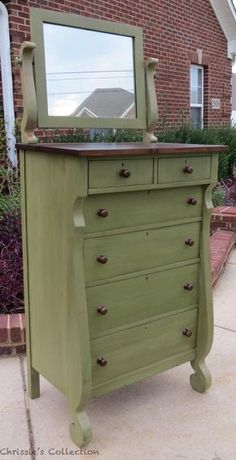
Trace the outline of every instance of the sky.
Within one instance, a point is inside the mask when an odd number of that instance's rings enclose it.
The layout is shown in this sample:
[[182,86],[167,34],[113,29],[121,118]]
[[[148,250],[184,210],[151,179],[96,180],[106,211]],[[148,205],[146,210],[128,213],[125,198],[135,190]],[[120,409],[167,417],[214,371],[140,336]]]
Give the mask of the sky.
[[133,52],[133,39],[129,37],[77,28],[44,23],[44,41],[47,85],[48,105],[48,111],[49,115],[70,115],[81,103],[86,98],[97,88],[113,88],[121,87],[133,93],[134,91]]

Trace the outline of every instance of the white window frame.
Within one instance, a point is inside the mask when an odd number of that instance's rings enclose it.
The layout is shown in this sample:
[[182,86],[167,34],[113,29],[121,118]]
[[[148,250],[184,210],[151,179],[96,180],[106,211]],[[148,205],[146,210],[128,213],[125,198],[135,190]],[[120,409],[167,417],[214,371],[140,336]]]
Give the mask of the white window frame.
[[[202,129],[203,127],[204,117],[204,67],[199,65],[191,64],[190,67],[190,121],[191,119],[191,108],[200,108],[201,110],[201,124],[200,128]],[[202,72],[202,99],[200,104],[195,104],[191,103],[191,82],[192,70],[193,68],[198,69],[200,69]]]

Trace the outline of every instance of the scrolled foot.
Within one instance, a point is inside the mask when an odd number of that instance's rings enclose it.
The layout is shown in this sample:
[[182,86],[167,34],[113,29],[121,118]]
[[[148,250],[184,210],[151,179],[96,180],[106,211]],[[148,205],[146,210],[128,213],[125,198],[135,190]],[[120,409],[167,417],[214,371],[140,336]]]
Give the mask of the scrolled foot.
[[74,422],[71,423],[70,428],[70,434],[71,438],[75,444],[79,447],[82,447],[86,445],[91,440],[92,436],[92,432],[89,420],[87,415],[85,411],[81,411],[76,413],[76,417]]
[[143,137],[143,142],[148,142],[146,143],[153,142],[157,142],[158,140],[158,138],[153,134],[155,133],[146,131]]
[[209,388],[211,384],[212,380],[210,372],[205,363],[206,362],[201,362],[195,363],[194,360],[191,364],[195,373],[190,376],[190,382],[193,389],[201,393],[202,393],[209,389]]

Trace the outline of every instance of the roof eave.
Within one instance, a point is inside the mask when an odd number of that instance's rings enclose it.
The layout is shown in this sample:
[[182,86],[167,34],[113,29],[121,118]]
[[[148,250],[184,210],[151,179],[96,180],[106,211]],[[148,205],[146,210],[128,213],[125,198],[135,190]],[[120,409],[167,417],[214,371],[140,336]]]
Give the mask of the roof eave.
[[236,55],[236,11],[234,6],[231,0],[210,0],[210,2],[218,20],[223,31],[227,39],[228,43],[228,58],[234,59]]

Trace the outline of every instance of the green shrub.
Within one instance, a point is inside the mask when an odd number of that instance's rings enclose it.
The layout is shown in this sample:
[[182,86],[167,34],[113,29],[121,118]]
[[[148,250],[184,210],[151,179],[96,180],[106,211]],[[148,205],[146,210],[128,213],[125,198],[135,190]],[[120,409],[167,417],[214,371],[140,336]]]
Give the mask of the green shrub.
[[0,166],[0,216],[7,212],[12,212],[20,209],[20,181],[19,177],[18,172],[10,167]]
[[212,196],[213,206],[215,207],[220,206],[224,206],[225,198],[226,194],[224,190],[219,188],[215,188],[213,191]]
[[1,116],[0,121],[0,161],[2,162],[3,160],[6,156],[6,144],[5,127],[4,120]]
[[180,127],[171,129],[165,129],[158,134],[158,140],[161,142],[175,142],[195,144],[223,144],[228,146],[227,151],[219,155],[219,159],[218,180],[225,180],[233,175],[233,167],[236,162],[236,128],[229,125],[223,126],[202,128],[204,129],[194,128],[188,125],[181,125]]
[[[5,126],[3,116],[0,119],[0,218],[4,213],[8,213],[14,212],[20,209],[20,184],[19,173],[17,169],[12,167],[8,159],[6,154],[7,150],[5,130]],[[19,123],[16,123],[16,135],[19,140]]]
[[[142,141],[142,132],[134,130],[123,130],[119,129],[114,132],[111,131],[109,134],[105,134],[102,132],[100,132],[104,130],[92,130],[95,132],[91,135],[88,129],[69,129],[64,132],[60,130],[53,131],[53,136],[49,135],[44,137],[39,140],[44,143],[52,142],[55,143],[67,143],[105,142],[138,142]],[[109,131],[108,129],[103,131]]]

